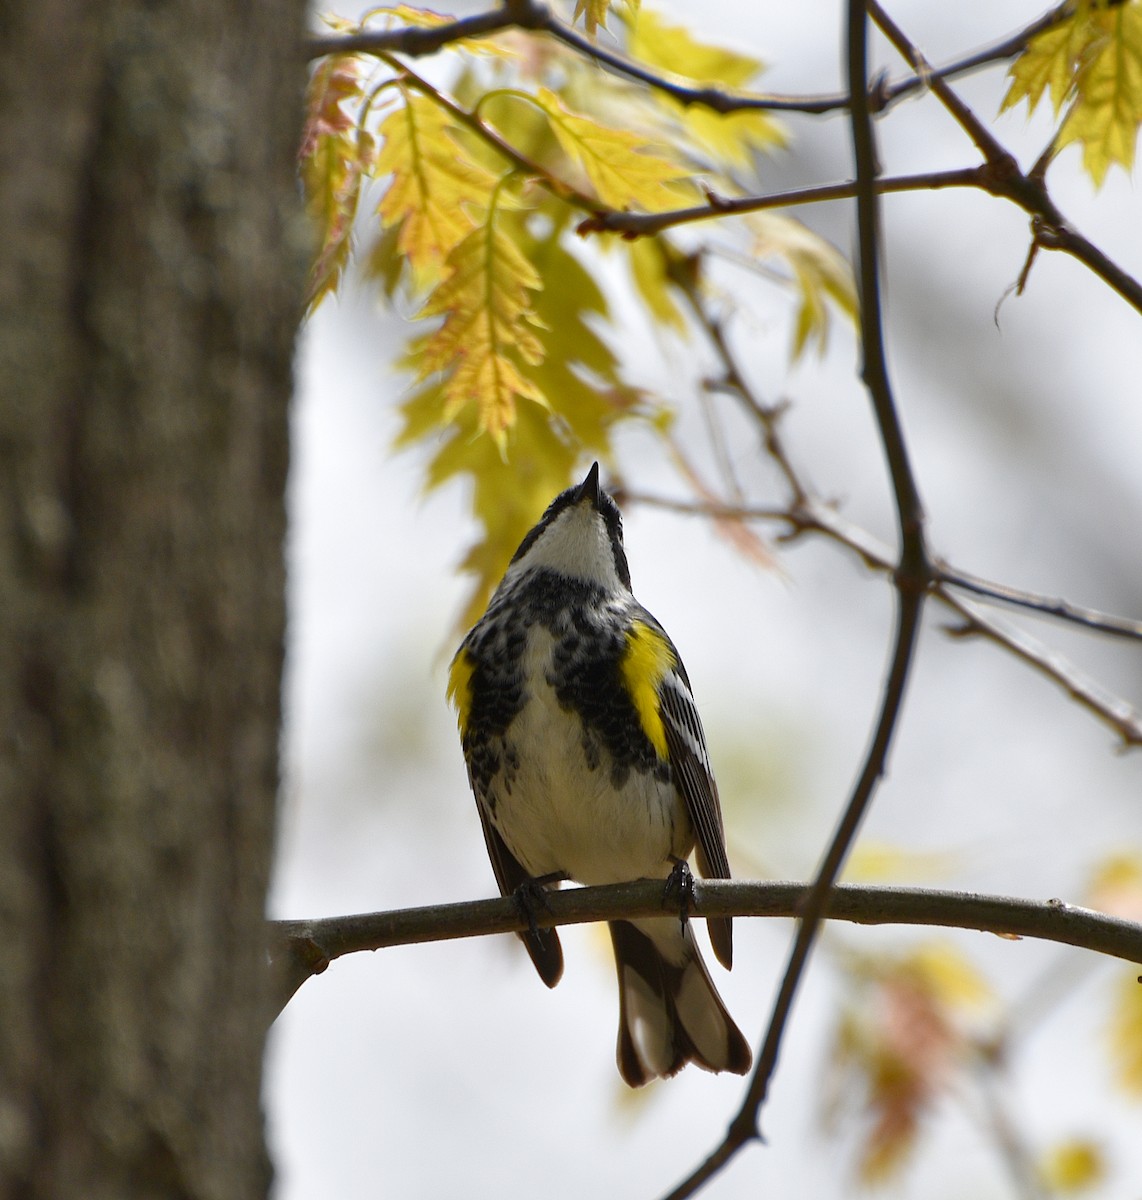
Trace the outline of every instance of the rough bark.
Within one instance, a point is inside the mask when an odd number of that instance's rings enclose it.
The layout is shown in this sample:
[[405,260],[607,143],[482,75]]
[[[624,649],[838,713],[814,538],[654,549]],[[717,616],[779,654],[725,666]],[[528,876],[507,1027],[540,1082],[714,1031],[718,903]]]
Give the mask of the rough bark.
[[290,368],[302,259],[293,170],[302,83],[302,0],[8,0],[0,5],[0,930],[0,1197],[230,1197],[264,1195],[268,1181],[258,1094],[269,986],[260,945],[275,803],[283,626],[283,536]]

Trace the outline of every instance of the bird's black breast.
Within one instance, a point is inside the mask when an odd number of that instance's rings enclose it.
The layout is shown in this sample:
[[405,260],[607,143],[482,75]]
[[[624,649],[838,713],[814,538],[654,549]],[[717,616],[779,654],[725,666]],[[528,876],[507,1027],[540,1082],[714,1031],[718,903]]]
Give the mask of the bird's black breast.
[[[492,779],[509,765],[504,755],[522,752],[543,753],[544,747],[511,747],[506,736],[511,725],[534,689],[545,683],[551,687],[561,708],[581,719],[584,752],[589,766],[609,765],[613,786],[621,787],[630,771],[653,771],[664,779],[670,778],[670,765],[660,758],[642,728],[638,713],[624,686],[621,669],[632,602],[626,597],[613,597],[594,585],[544,570],[529,576],[504,594],[495,596],[485,615],[465,639],[464,648],[474,669],[470,681],[471,707],[463,746],[475,787],[484,793]],[[543,663],[528,659],[529,634],[536,626],[547,631],[553,642],[550,658]],[[544,676],[527,677],[540,668]]]

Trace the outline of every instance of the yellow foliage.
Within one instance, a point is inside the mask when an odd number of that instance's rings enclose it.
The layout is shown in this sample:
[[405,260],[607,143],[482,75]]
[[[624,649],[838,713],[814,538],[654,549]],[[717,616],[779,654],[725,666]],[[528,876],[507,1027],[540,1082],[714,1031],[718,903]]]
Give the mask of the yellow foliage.
[[[661,72],[678,77],[688,83],[738,89],[745,87],[764,69],[761,61],[729,49],[699,42],[685,27],[671,24],[644,8],[629,20],[629,51],[632,57]],[[654,92],[654,100],[672,114],[701,156],[730,167],[749,167],[752,149],[763,151],[786,145],[787,138],[782,126],[764,110],[741,110],[723,115],[704,105],[685,106],[659,90]]]
[[645,139],[626,130],[614,128],[570,111],[556,94],[547,88],[540,88],[535,99],[550,120],[553,132],[565,154],[583,170],[599,198],[608,207],[622,209],[637,206],[649,211],[663,211],[679,203],[684,196],[676,187],[688,174],[685,166],[645,151]]
[[867,883],[876,882],[898,882],[902,880],[923,878],[934,879],[946,874],[954,864],[953,856],[948,853],[908,850],[888,843],[860,840],[850,855],[842,877],[847,882]]
[[1087,890],[1087,903],[1100,911],[1129,920],[1142,921],[1142,855],[1137,852],[1123,852],[1108,857],[1096,867]]
[[992,1000],[992,993],[987,983],[963,954],[950,943],[931,941],[923,944],[899,963],[899,973],[916,978],[937,1003],[950,1009],[959,1010],[980,1008]]
[[354,56],[328,56],[317,65],[308,84],[305,102],[306,118],[299,155],[299,170],[307,211],[316,228],[318,249],[311,267],[306,299],[307,309],[312,312],[328,292],[335,291],[347,262],[363,171],[367,168],[373,140],[358,129],[355,117],[345,111],[344,104],[359,104],[362,98],[360,78],[361,61]]
[[1109,1029],[1110,1047],[1116,1080],[1123,1089],[1137,1097],[1142,1097],[1142,985],[1137,968],[1132,968],[1122,975],[1116,987]]
[[759,212],[749,216],[748,223],[754,236],[753,253],[759,259],[776,257],[784,261],[792,273],[800,299],[793,339],[792,355],[796,360],[811,343],[822,353],[826,347],[829,329],[829,312],[827,301],[831,299],[855,325],[859,316],[855,285],[849,263],[831,244],[795,219],[773,212]]
[[472,507],[483,534],[462,559],[461,569],[475,580],[457,624],[466,628],[482,614],[491,591],[522,538],[555,493],[567,485],[585,450],[608,461],[613,426],[624,419],[661,420],[663,413],[638,392],[622,384],[616,355],[594,329],[592,320],[607,317],[606,300],[594,279],[563,243],[561,226],[556,222],[539,238],[514,219],[509,226],[518,239],[517,250],[540,278],[558,280],[558,286],[540,290],[531,297],[534,334],[541,346],[542,359],[529,369],[529,376],[543,395],[558,399],[558,419],[537,404],[517,405],[512,427],[503,434],[505,457],[491,439],[478,436],[478,413],[473,405],[461,409],[447,426],[443,422],[447,381],[433,381],[402,405],[404,425],[396,444],[403,447],[432,436],[439,443],[428,468],[428,490],[460,475],[472,479]]
[[[415,392],[404,405],[400,445],[429,440],[434,448],[428,486],[459,477],[471,480],[481,536],[463,560],[475,583],[464,619],[476,618],[519,540],[552,495],[566,484],[586,453],[609,462],[615,424],[637,418],[666,428],[670,412],[623,379],[618,357],[597,329],[609,316],[602,292],[567,246],[582,196],[569,196],[567,181],[577,176],[603,209],[662,211],[699,201],[691,177],[696,165],[723,191],[736,191],[727,171],[748,165],[754,152],[783,142],[781,129],[761,112],[724,117],[655,97],[640,100],[633,86],[556,47],[521,57],[518,34],[448,44],[464,61],[459,105],[385,55],[325,59],[315,73],[309,106],[313,119],[302,162],[307,198],[321,231],[322,253],[314,274],[313,302],[337,286],[349,249],[349,236],[364,174],[382,182],[369,265],[387,293],[422,301],[417,316],[427,330],[411,342],[402,364],[415,377]],[[836,253],[795,222],[776,219],[755,229],[759,254],[781,257],[801,298],[794,345],[824,344],[829,298],[851,312],[852,286]],[[748,85],[762,68],[755,58],[700,42],[683,30],[638,10],[630,1],[624,21],[632,52],[655,69],[730,88]],[[627,255],[636,290],[661,327],[686,332],[676,270],[689,269],[697,293],[703,262],[659,238],[609,243]],[[370,11],[359,26],[337,23],[346,32],[380,22],[434,28],[453,18],[399,3]],[[474,68],[475,54],[513,58],[509,83],[528,82],[529,90],[488,86],[489,76],[503,79],[509,67]],[[577,11],[592,33],[610,11],[601,0],[587,0]],[[528,100],[497,108],[493,135],[486,100],[493,96]]]
[[1044,1185],[1052,1192],[1067,1195],[1074,1195],[1096,1186],[1104,1181],[1106,1176],[1106,1165],[1104,1153],[1098,1143],[1090,1139],[1073,1138],[1055,1145],[1044,1155],[1039,1167],[1039,1175]]
[[609,0],[576,0],[575,8],[573,14],[573,20],[577,21],[582,16],[584,20],[584,25],[588,33],[593,36],[600,26],[605,26],[606,18],[610,5]]
[[535,382],[524,375],[520,365],[535,366],[544,359],[544,349],[536,330],[538,323],[529,295],[543,286],[540,276],[501,226],[499,210],[493,208],[486,223],[474,229],[453,249],[448,259],[448,276],[428,299],[421,316],[445,316],[438,330],[417,342],[412,357],[420,378],[444,372],[442,422],[450,422],[470,403],[476,408],[478,432],[489,434],[502,455],[505,451],[507,432],[515,421],[517,401],[524,398],[545,406],[546,398]]
[[914,1147],[924,1119],[936,1100],[953,1085],[956,1071],[976,1048],[964,1016],[991,995],[984,982],[962,955],[946,943],[931,942],[903,956],[856,960],[834,1041],[831,1120],[846,1116],[861,1127],[862,1139],[858,1163],[859,1178],[867,1184],[884,1183],[903,1166]]
[[668,243],[656,238],[640,238],[629,242],[626,247],[632,281],[647,308],[661,326],[682,332],[685,328],[685,316],[672,295],[672,285],[667,270],[668,264],[666,255]]
[[415,92],[401,90],[404,102],[387,116],[380,126],[381,147],[375,169],[378,174],[391,174],[391,181],[377,210],[383,227],[400,227],[395,251],[408,262],[415,289],[422,289],[440,278],[447,257],[480,221],[498,177],[468,157],[456,137],[456,128],[447,112],[430,99]]
[[1133,164],[1138,127],[1142,122],[1142,2],[1131,0],[1112,9],[1090,3],[1078,4],[1071,18],[1035,37],[1010,69],[1011,83],[1001,108],[1006,109],[1026,98],[1030,111],[1036,107],[1045,91],[1049,91],[1056,114],[1068,106],[1056,139],[1060,149],[1073,141],[1082,144],[1084,166],[1097,186],[1101,185],[1110,166],[1116,162],[1129,172]]
[[1097,12],[1094,17],[1103,34],[1095,40],[1076,78],[1078,96],[1062,126],[1059,137],[1060,147],[1076,141],[1082,144],[1084,166],[1096,184],[1101,184],[1110,165],[1116,162],[1129,172],[1133,165],[1138,127],[1142,120],[1142,4],[1125,4],[1112,12]]

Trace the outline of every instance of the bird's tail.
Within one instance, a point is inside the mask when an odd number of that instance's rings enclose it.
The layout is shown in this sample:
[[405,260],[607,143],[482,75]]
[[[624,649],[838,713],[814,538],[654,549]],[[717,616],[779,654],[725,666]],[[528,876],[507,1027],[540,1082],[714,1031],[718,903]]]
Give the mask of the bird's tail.
[[620,990],[620,1020],[617,1055],[619,1071],[628,1085],[636,1088],[657,1077],[670,1077],[690,1061],[709,1071],[745,1074],[753,1062],[749,1045],[730,1016],[714,986],[688,925],[683,930],[677,918],[659,918],[636,922],[620,921],[610,922]]

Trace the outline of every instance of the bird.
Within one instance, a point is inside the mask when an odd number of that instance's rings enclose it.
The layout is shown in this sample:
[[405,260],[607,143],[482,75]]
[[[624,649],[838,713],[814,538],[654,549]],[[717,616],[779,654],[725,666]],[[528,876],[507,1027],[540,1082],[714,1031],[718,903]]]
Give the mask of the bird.
[[[633,596],[618,505],[600,484],[597,461],[581,483],[558,494],[516,550],[483,615],[465,636],[450,665],[447,696],[457,710],[462,752],[500,894],[516,896],[531,914],[544,889],[569,881],[592,886],[649,878],[676,881],[693,849],[702,876],[729,879],[722,812],[703,730],[683,661],[662,626]],[[752,1051],[719,995],[688,921],[672,916],[609,922],[619,985],[618,1070],[631,1088],[675,1074],[690,1062],[710,1072],[747,1073]],[[554,988],[563,973],[563,957],[557,931],[536,926],[519,934],[544,984]],[[710,918],[707,925],[714,954],[728,970],[732,966],[731,919]]]

